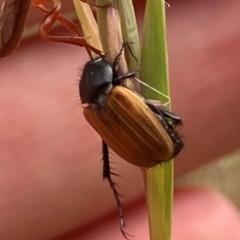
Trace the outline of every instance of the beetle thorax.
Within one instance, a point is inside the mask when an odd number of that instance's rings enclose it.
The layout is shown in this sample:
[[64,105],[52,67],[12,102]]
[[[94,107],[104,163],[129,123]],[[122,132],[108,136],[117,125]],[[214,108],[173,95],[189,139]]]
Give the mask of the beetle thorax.
[[79,85],[79,90],[82,103],[82,104],[86,104],[86,103],[99,107],[102,105],[105,98],[105,95],[110,91],[112,87],[113,77],[113,70],[111,65],[102,57],[98,57],[93,59],[86,63],[84,67],[82,76]]

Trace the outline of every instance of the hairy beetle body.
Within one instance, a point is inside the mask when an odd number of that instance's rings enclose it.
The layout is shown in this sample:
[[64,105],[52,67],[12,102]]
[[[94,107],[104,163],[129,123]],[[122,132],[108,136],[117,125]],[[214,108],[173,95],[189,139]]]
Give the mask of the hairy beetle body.
[[84,116],[89,123],[98,133],[111,149],[128,162],[141,167],[151,167],[159,163],[169,160],[174,154],[174,145],[170,137],[154,112],[145,104],[143,100],[130,90],[121,86],[116,86],[111,89],[110,93],[106,96],[103,111],[99,111],[97,108],[89,106],[88,108],[84,108]]

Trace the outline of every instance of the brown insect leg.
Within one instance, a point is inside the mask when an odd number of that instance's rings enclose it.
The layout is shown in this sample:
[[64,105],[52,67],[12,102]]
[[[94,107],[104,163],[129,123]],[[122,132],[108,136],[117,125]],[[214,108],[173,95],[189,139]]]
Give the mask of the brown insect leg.
[[126,239],[128,239],[127,236],[128,234],[124,230],[124,221],[123,206],[120,201],[120,199],[119,199],[121,195],[117,192],[116,188],[116,184],[113,181],[111,175],[115,175],[120,176],[112,172],[111,171],[109,157],[109,153],[107,144],[103,141],[102,140],[102,144],[103,162],[103,178],[106,179],[107,179],[114,194],[114,196],[116,200],[119,214],[120,220],[120,229],[123,235]]
[[170,112],[163,108],[159,106],[154,105],[152,102],[146,99],[144,101],[147,106],[158,116],[159,120],[165,129],[167,131],[175,146],[174,152],[172,156],[171,157],[173,158],[181,151],[184,146],[184,141],[183,143],[182,138],[175,129],[177,126],[182,125],[182,119],[178,116],[171,112]]
[[[77,24],[76,24],[73,22],[69,20],[62,15],[58,13],[57,20],[58,21],[65,27],[70,31],[71,31],[79,35],[80,35],[80,34]],[[39,5],[36,5],[36,7],[48,15],[51,10],[51,9],[46,8],[46,7],[41,4],[37,4]]]
[[158,105],[151,101],[147,99],[144,99],[145,104],[155,113],[159,115],[163,118],[169,123],[170,120],[172,127],[178,126],[179,124],[181,127],[182,123],[182,119],[180,117],[173,113],[167,110],[166,110],[165,106]]
[[[90,50],[99,55],[101,55],[101,51],[88,44],[85,38],[81,36],[81,35],[76,24],[70,21],[61,15],[60,16],[59,12],[61,8],[61,3],[59,2],[56,3],[54,8],[51,10],[48,9],[41,4],[47,2],[46,0],[36,0],[32,3],[39,9],[47,14],[40,25],[38,31],[39,35],[48,40],[57,42],[61,42],[75,45],[83,47],[85,47],[89,53],[90,55]],[[60,21],[62,25],[71,31],[77,34],[79,35],[77,36],[56,36],[50,35],[48,34],[52,28],[56,21]]]
[[[118,63],[125,47],[127,47],[132,55],[136,61],[137,63],[137,59],[133,54],[130,47],[128,42],[126,41],[124,41],[121,49],[120,50],[120,51],[116,57],[115,58],[113,62],[113,68],[117,73],[118,71]],[[118,85],[124,82],[122,81],[129,78],[134,78],[136,76],[138,69],[136,71],[127,73],[123,75],[118,76],[114,78],[113,83],[114,85]]]
[[90,0],[79,0],[82,2],[89,4],[91,6],[99,8],[106,8],[112,5],[112,0],[109,0],[109,2],[103,5],[98,5],[94,3],[89,1]]

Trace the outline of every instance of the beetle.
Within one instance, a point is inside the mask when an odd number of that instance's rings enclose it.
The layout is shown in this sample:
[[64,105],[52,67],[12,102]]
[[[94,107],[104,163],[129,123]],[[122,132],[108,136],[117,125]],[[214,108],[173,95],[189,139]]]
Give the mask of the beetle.
[[150,100],[145,99],[140,95],[124,86],[122,82],[126,79],[135,77],[136,72],[132,72],[122,75],[118,72],[118,62],[126,43],[124,43],[121,50],[115,59],[112,66],[103,55],[92,59],[85,64],[79,84],[79,92],[81,101],[83,105],[83,113],[86,120],[102,138],[103,179],[107,179],[112,189],[117,202],[120,219],[120,228],[124,236],[127,238],[124,229],[123,212],[118,193],[111,176],[112,172],[110,166],[108,146],[121,157],[130,163],[143,168],[148,168],[169,160],[179,154],[184,145],[182,140],[176,129],[177,125],[182,125],[182,121],[180,117],[158,105],[153,104]]

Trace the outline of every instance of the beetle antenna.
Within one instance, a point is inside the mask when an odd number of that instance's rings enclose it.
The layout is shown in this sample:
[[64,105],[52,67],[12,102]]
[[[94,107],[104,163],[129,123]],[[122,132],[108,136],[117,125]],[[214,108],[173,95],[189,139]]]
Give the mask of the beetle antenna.
[[121,202],[120,201],[120,197],[121,195],[117,192],[116,188],[117,186],[113,181],[111,175],[118,175],[111,172],[110,166],[109,155],[108,147],[107,144],[103,141],[102,140],[102,144],[103,162],[103,178],[106,179],[107,179],[114,194],[114,196],[116,200],[119,214],[120,220],[120,229],[123,235],[126,239],[128,239],[127,235],[131,236],[129,234],[125,232],[124,228],[125,224],[124,221],[123,206]]

